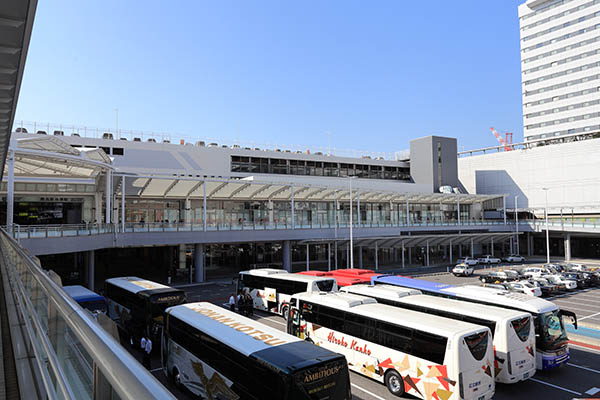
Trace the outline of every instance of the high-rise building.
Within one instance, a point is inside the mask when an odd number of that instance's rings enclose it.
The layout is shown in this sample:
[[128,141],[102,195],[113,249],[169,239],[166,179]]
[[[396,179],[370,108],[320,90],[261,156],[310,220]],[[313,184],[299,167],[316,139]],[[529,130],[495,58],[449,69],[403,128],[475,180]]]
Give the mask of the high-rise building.
[[587,134],[600,131],[600,0],[528,0],[519,6],[523,102],[524,136],[526,141],[569,135]]

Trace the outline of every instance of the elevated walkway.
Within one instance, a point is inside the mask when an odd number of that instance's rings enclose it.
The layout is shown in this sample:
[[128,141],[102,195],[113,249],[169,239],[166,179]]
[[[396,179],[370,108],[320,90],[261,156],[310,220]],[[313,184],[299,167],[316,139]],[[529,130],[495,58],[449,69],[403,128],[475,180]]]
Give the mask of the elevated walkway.
[[[0,304],[2,330],[3,374],[5,392],[0,392],[0,398],[33,400],[40,399],[136,399],[176,399],[173,395],[123,348],[116,339],[103,329],[90,315],[74,302],[39,264],[11,237],[2,229],[0,235],[0,266],[3,288]],[[17,373],[8,373],[10,368]]]
[[[24,248],[34,255],[45,255],[94,250],[106,248],[177,245],[184,243],[191,244],[243,243],[252,242],[272,242],[288,240],[296,241],[309,240],[337,240],[349,237],[349,226],[345,224],[298,224],[294,226],[283,224],[225,224],[206,226],[199,224],[173,223],[133,224],[128,223],[124,225],[106,224],[43,226],[13,226],[12,234]],[[398,224],[353,224],[353,238],[374,238],[426,233],[430,234],[459,233],[485,233],[496,232],[505,233],[514,231],[514,225],[505,224],[501,221],[488,221],[472,220],[459,223],[453,222],[444,222],[415,223],[410,225]],[[528,225],[524,224],[523,229],[528,230]]]

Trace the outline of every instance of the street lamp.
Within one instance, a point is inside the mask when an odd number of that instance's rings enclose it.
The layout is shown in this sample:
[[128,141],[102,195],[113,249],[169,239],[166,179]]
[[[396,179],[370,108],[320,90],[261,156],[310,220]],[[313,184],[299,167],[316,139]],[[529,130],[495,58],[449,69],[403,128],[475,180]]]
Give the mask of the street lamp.
[[353,255],[353,214],[352,193],[352,181],[354,177],[353,176],[349,176],[349,186],[350,208],[350,268],[352,269],[354,268]]
[[519,243],[518,220],[518,195],[515,195],[515,219],[516,239],[516,254],[519,255],[520,255],[519,247]]
[[546,203],[545,211],[545,215],[546,235],[546,243],[547,259],[547,263],[550,263],[550,257],[549,238],[548,217],[548,194],[549,188],[543,188],[541,189],[545,191],[545,205]]

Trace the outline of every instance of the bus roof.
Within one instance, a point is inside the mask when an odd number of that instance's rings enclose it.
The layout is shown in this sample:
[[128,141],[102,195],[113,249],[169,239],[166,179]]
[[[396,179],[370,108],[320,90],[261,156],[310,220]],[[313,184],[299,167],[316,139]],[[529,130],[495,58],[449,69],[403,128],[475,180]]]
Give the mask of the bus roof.
[[[243,271],[239,274],[246,274],[260,276],[269,276],[270,278],[303,282],[307,282],[307,283],[316,281],[331,280],[335,281],[335,277],[323,276],[319,276],[307,275],[301,274],[289,273],[283,270],[269,269],[254,269],[256,270]],[[270,273],[270,271],[284,271],[282,272]]]
[[167,313],[203,332],[221,341],[246,356],[258,351],[285,344],[303,340],[283,332],[210,303],[204,302],[197,302],[180,305],[168,308]]
[[104,297],[80,285],[73,285],[71,286],[64,286],[63,289],[71,298],[78,302],[82,302],[104,300]]
[[454,296],[458,299],[462,298],[493,303],[500,307],[506,307],[520,310],[536,314],[555,310],[559,308],[553,303],[549,301],[535,297],[523,294],[500,290],[494,290],[474,285],[458,286],[399,276],[386,275],[372,277],[372,283],[377,284],[385,283],[420,290],[425,294],[433,293],[445,296]]
[[542,313],[559,309],[556,304],[544,299],[519,293],[500,290],[492,290],[480,286],[470,285],[457,287],[451,287],[444,290],[444,293],[455,295],[459,298],[472,298],[476,300],[487,301],[492,302],[500,307],[504,306],[512,308],[518,308],[531,313]]
[[338,269],[331,271],[332,276],[333,275],[344,275],[354,277],[369,278],[376,275],[382,275],[371,270],[365,269]]
[[384,284],[376,285],[359,284],[339,289],[345,292],[368,296],[379,296],[387,299],[394,300],[403,297],[413,295],[422,294],[420,290],[406,288],[398,286]]
[[460,335],[477,332],[487,329],[481,326],[465,322],[403,309],[383,304],[379,304],[373,299],[362,296],[340,292],[328,293],[319,292],[321,293],[302,293],[292,296],[306,301],[331,307],[344,309],[344,311],[364,316],[415,329],[450,338],[456,335]]
[[129,276],[131,277],[121,277],[108,279],[105,281],[133,293],[137,293],[142,291],[151,290],[163,289],[167,289],[178,290],[162,284],[147,280],[137,277]]
[[[463,301],[459,299],[450,299],[441,297],[424,295],[417,290],[388,285],[383,285],[369,286],[362,288],[356,287],[366,285],[359,285],[342,289],[343,290],[358,294],[363,294],[367,296],[375,296],[400,303],[424,307],[467,315],[485,320],[498,321],[505,319],[511,319],[526,317],[528,313],[509,309]],[[397,292],[393,291],[397,288]]]
[[377,276],[373,276],[371,279],[372,283],[387,283],[395,285],[408,287],[416,289],[434,292],[444,294],[442,290],[453,286],[451,285],[412,278],[396,275],[381,275]]

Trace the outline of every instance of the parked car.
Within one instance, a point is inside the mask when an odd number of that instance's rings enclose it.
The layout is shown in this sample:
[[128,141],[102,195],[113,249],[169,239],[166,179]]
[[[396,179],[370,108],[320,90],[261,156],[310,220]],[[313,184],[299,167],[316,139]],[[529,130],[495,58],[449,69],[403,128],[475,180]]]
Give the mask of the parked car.
[[590,276],[591,276],[592,284],[595,286],[600,286],[600,272],[589,272]]
[[463,263],[468,265],[473,266],[478,264],[478,260],[472,257],[465,257],[458,260],[457,259],[457,264],[459,264]]
[[479,278],[482,283],[496,283],[512,281],[513,277],[508,274],[504,271],[492,271],[487,274],[483,275],[482,274]]
[[518,281],[516,282],[509,282],[505,284],[508,288],[508,290],[515,292],[522,293],[531,296],[539,297],[543,294],[540,288],[527,281]]
[[508,290],[505,284],[499,283],[484,283],[482,286],[486,288],[498,290],[504,290],[504,291]]
[[506,270],[502,270],[507,273],[514,281],[524,280],[528,278],[518,270],[512,269],[504,269]]
[[490,255],[485,255],[477,259],[477,261],[480,263],[485,264],[498,264],[501,262],[500,258],[497,258]]
[[552,296],[558,293],[558,287],[550,282],[546,279],[542,277],[537,277],[539,278],[531,278],[530,277],[529,282],[539,287],[541,287],[540,288],[542,292],[542,296]]
[[582,272],[587,270],[586,266],[584,264],[578,263],[569,263],[565,265],[567,271],[573,271]]
[[583,273],[577,272],[565,272],[561,274],[561,275],[568,279],[575,281],[576,281],[577,285],[577,287],[581,289],[587,287],[591,286],[591,280],[590,278],[586,279],[583,275]]
[[553,273],[560,273],[565,271],[566,270],[565,267],[559,264],[555,264],[552,263],[548,264],[543,264],[543,266],[542,267],[549,271]]
[[513,254],[512,254],[505,258],[505,262],[506,261],[510,263],[521,263],[525,261],[525,258],[519,255]]
[[474,271],[473,267],[465,263],[461,263],[457,265],[452,269],[452,273],[456,276],[468,276],[472,275]]
[[569,280],[564,277],[560,275],[546,275],[543,277],[552,283],[557,285],[560,291],[561,290],[576,290],[577,288],[577,282],[572,280]]
[[533,277],[540,277],[545,274],[547,273],[546,269],[542,267],[528,267],[522,269],[521,272],[524,276]]

